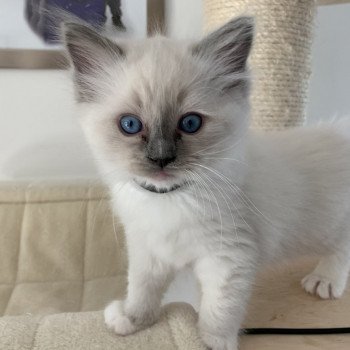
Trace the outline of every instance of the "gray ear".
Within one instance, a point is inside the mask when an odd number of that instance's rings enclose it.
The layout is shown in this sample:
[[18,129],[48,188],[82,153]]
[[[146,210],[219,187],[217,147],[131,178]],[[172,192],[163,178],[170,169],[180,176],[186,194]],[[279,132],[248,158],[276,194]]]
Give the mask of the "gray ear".
[[247,61],[253,41],[254,31],[254,21],[252,17],[238,17],[225,24],[225,25],[210,34],[193,47],[192,51],[195,56],[208,61],[213,68],[214,73],[217,77],[234,76],[245,72]]
[[90,27],[81,24],[73,23],[66,23],[64,26],[64,31],[65,45],[74,69],[75,76],[75,80],[77,87],[79,100],[83,100],[83,101],[91,99],[94,93],[93,85],[91,83],[93,77],[103,74],[105,65],[112,64],[124,57],[124,53],[121,47],[114,42],[103,36],[95,30]]

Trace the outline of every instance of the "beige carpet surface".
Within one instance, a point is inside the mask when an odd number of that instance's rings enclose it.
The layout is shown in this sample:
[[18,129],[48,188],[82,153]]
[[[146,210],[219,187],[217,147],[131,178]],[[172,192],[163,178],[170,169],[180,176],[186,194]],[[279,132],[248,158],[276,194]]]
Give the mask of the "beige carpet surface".
[[152,327],[130,336],[124,337],[117,336],[107,329],[104,325],[102,312],[92,312],[66,313],[42,316],[7,316],[0,319],[0,341],[1,349],[22,350],[65,350],[69,349],[84,350],[94,349],[109,350],[139,350],[143,349],[156,350],[206,350],[198,337],[195,325],[196,317],[195,311],[188,304],[171,304],[166,307],[159,322]]
[[[112,217],[107,194],[102,186],[91,183],[34,184],[30,185],[1,183],[0,191],[0,315],[0,349],[132,349],[184,349],[192,350],[203,349],[196,330],[196,314],[191,306],[184,304],[173,304],[166,307],[160,321],[151,328],[128,337],[119,337],[107,330],[104,325],[101,310],[110,300],[123,297],[125,292],[127,263],[122,228],[117,219]],[[305,293],[300,286],[300,279],[313,268],[315,261],[302,261],[289,266],[283,266],[263,272],[256,283],[245,326],[250,327],[350,327],[350,289],[341,300],[322,301]],[[242,336],[242,350],[270,350],[291,349],[309,350],[316,349],[345,350],[350,349],[350,335],[333,336]]]

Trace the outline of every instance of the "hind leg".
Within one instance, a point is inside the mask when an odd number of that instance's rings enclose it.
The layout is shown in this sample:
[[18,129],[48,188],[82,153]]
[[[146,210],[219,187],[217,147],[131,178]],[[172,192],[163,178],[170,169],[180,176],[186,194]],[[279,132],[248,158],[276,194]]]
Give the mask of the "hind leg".
[[345,255],[338,254],[334,254],[321,259],[314,271],[302,279],[302,285],[306,292],[316,295],[323,299],[333,299],[341,297],[346,287],[350,266],[350,257]]

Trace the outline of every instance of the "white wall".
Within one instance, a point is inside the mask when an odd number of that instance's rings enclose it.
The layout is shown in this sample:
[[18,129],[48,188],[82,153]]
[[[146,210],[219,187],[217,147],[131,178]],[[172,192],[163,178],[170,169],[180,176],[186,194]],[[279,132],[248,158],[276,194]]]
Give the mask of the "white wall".
[[203,11],[202,0],[165,0],[166,8],[165,12],[166,32],[169,36],[180,39],[195,39],[201,36],[202,32],[203,20]]
[[24,18],[24,0],[0,0],[0,47],[4,48],[31,48],[44,49],[48,47],[31,31],[28,29],[28,25]]
[[307,109],[308,124],[320,120],[324,120],[338,116],[350,115],[350,8],[350,4],[339,5],[319,7],[315,28],[315,37],[312,56],[313,61],[312,66],[312,75],[310,83],[309,98]]
[[77,121],[74,109],[73,94],[67,72],[60,71],[0,70],[0,179],[27,179],[85,177],[93,177],[96,173],[90,154]]

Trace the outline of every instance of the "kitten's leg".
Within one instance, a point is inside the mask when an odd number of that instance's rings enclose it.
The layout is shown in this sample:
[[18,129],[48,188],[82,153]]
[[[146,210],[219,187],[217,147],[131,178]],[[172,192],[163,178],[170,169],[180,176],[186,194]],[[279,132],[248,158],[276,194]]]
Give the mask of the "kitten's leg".
[[342,255],[343,254],[336,255],[334,254],[321,259],[319,263],[313,272],[302,279],[302,285],[308,293],[319,295],[318,296],[323,299],[332,299],[341,297],[346,287],[350,265],[350,256]]
[[128,290],[126,299],[122,301],[116,300],[107,306],[104,313],[105,321],[108,327],[114,330],[117,334],[122,335],[130,334],[151,325],[156,322],[160,312],[161,299],[165,289],[169,282],[172,274],[169,268],[160,262],[142,253],[139,252],[129,257],[128,286]]
[[195,270],[202,287],[202,298],[199,313],[199,330],[203,341],[211,350],[238,350],[238,335],[245,312],[245,307],[251,291],[251,283],[254,276],[254,272],[250,261],[246,262],[238,258],[239,265],[232,259],[227,258],[206,258],[199,261],[195,266]]

